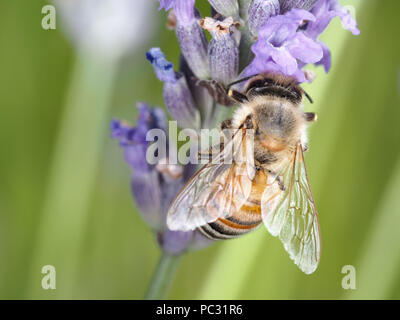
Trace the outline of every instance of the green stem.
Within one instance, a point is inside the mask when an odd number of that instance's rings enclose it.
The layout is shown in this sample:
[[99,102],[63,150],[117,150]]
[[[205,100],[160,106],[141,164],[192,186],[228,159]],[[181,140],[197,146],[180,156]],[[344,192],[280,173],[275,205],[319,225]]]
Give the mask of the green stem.
[[182,255],[171,255],[163,251],[155,271],[149,287],[145,297],[146,300],[158,300],[165,299],[168,290],[174,278],[180,262]]

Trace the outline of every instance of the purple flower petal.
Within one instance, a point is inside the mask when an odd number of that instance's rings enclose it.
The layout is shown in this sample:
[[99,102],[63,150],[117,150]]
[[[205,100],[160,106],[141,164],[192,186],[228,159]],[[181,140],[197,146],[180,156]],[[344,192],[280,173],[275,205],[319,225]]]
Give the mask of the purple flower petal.
[[157,76],[161,81],[170,82],[175,82],[176,80],[175,72],[173,66],[173,64],[167,60],[166,60],[165,56],[162,51],[158,48],[151,48],[146,54],[146,56],[147,60],[151,62],[154,68],[155,72]]
[[207,41],[204,33],[199,24],[198,20],[195,15],[194,0],[174,0],[174,9],[177,20],[176,33],[181,50],[182,53],[185,58],[188,65],[197,78],[204,79],[209,78],[209,70],[207,56]]
[[351,15],[349,11],[342,7],[339,13],[339,16],[341,20],[343,27],[351,32],[352,32],[353,35],[359,35],[360,33],[360,29],[359,31],[358,26],[356,21]]
[[340,6],[338,0],[320,0],[313,8],[311,11],[317,18],[315,22],[308,25],[305,32],[310,36],[315,39],[324,31],[330,22],[334,17],[339,16],[341,20],[342,24],[344,28],[350,31],[355,35],[361,34],[354,19],[348,10]]
[[130,125],[122,121],[116,120],[118,119],[113,119],[110,124],[111,137],[115,139],[120,139],[120,143],[124,145],[127,141],[126,140],[127,134],[132,128]]
[[180,73],[176,73],[173,69],[173,65],[165,59],[165,56],[159,48],[151,48],[147,54],[147,59],[153,64],[157,77],[164,82],[163,91],[164,102],[169,112],[174,119],[177,120],[179,127],[184,128],[190,128],[199,129],[201,120],[199,111],[197,109],[194,102],[185,77]]
[[159,0],[160,3],[159,10],[164,9],[165,11],[169,11],[172,7],[174,2],[174,0]]
[[290,42],[287,46],[288,51],[290,52],[291,56],[305,63],[315,63],[321,60],[323,56],[323,51],[320,44],[311,39],[306,36],[301,32],[297,32],[296,36],[292,38]]
[[169,112],[174,119],[177,120],[178,126],[182,128],[187,128],[200,129],[200,124],[201,122],[199,110],[197,109],[185,78],[183,75],[180,75],[177,81],[173,83],[169,82],[164,82],[163,92],[163,96],[165,104]]
[[275,63],[274,61],[270,60],[266,60],[259,58],[256,57],[252,62],[244,71],[242,75],[244,77],[245,77],[261,73],[269,73],[269,72],[273,73],[277,73],[282,72],[280,66]]
[[158,128],[165,130],[166,126],[166,117],[162,109],[156,108],[150,109],[148,105],[144,103],[138,103],[139,114],[136,127],[133,127],[123,121],[113,120],[110,125],[111,137],[120,140],[120,146],[124,149],[125,161],[130,165],[132,169],[146,172],[150,171],[152,168],[146,160],[146,154],[149,143],[146,139],[147,132],[151,129]]
[[300,81],[305,81],[305,77],[301,70],[302,63],[312,63],[320,61],[323,56],[321,45],[316,41],[306,36],[299,28],[305,21],[316,21],[316,17],[309,12],[301,9],[294,9],[282,15],[271,17],[264,26],[260,28],[257,42],[251,47],[256,56],[250,67],[246,69],[246,74],[256,70],[259,72],[268,72],[276,70],[288,76],[294,76]]
[[191,242],[189,245],[189,249],[192,250],[197,250],[202,249],[210,245],[216,241],[214,241],[204,236],[200,231],[194,229]]
[[287,22],[291,22],[296,24],[299,26],[302,22],[307,21],[315,21],[316,19],[314,15],[308,11],[301,9],[294,8],[285,14],[283,15],[287,20]]
[[195,5],[195,0],[174,0],[174,4],[173,5],[176,17],[179,24],[183,25],[192,24],[195,19],[195,10],[194,3]]
[[132,172],[131,183],[131,188],[136,204],[139,208],[139,212],[142,217],[151,228],[155,230],[161,230],[163,227],[163,218],[161,214],[161,188],[158,173],[154,170],[147,172],[143,172],[139,170],[135,170]]
[[279,47],[281,48],[277,48],[271,52],[271,57],[276,64],[280,66],[281,66],[283,73],[287,75],[291,75],[296,72],[298,66],[296,60],[285,47]]
[[323,65],[324,67],[325,72],[328,73],[331,67],[331,53],[328,47],[322,42],[320,42],[321,47],[323,51],[323,58],[318,62],[314,64],[317,65]]
[[183,232],[185,231],[177,231],[165,230],[164,232],[159,234],[158,241],[163,250],[168,253],[172,255],[176,255],[181,253],[186,250],[188,246],[192,240],[193,235],[193,231]]
[[279,0],[281,7],[281,12],[284,13],[289,11],[294,8],[304,9],[305,10],[309,10],[315,5],[318,0]]
[[186,60],[187,63],[195,76],[201,79],[207,79],[210,73],[209,69],[207,51],[207,41],[204,32],[201,28],[196,19],[192,24],[184,25],[178,24],[176,30],[176,34],[180,45],[181,51]]

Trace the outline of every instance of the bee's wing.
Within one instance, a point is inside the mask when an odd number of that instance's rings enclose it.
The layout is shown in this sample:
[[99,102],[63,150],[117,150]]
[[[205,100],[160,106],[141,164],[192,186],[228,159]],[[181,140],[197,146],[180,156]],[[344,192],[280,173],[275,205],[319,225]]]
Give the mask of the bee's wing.
[[[246,151],[245,135],[242,130],[238,130],[239,134],[237,132],[233,138],[213,160],[204,166],[190,179],[177,196],[172,203],[168,211],[167,220],[167,225],[169,229],[174,230],[188,231],[217,220],[219,218],[229,216],[238,211],[250,194],[252,182],[248,174],[248,169],[245,161],[236,162],[233,158],[245,159],[244,155]],[[231,153],[225,151],[232,147],[234,147]]]
[[285,249],[295,263],[304,273],[309,274],[315,271],[319,262],[321,249],[319,225],[317,213],[308,180],[303,155],[303,149],[299,143],[292,159],[278,176],[273,183],[266,188],[263,194],[261,205],[263,222],[270,233],[274,236],[278,236],[283,244]]

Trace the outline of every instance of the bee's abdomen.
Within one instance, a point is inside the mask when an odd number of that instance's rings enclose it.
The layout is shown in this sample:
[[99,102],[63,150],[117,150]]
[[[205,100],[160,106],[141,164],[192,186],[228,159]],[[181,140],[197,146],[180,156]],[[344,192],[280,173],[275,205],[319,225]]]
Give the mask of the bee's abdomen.
[[[230,216],[225,218],[220,218],[213,222],[198,228],[201,233],[213,240],[218,240],[235,238],[248,233],[256,229],[262,223],[261,208],[261,199],[262,193],[265,187],[265,182],[266,177],[264,172],[261,172],[261,177],[259,173],[253,181],[251,191],[249,196],[245,203],[241,207],[239,211],[234,213]],[[218,205],[214,202],[214,211]]]
[[199,231],[209,238],[213,240],[219,240],[235,238],[248,233],[252,231],[260,225],[261,221],[261,215],[258,222],[250,224],[246,221],[237,219],[232,217],[226,218],[221,218],[214,222],[203,226],[199,227]]

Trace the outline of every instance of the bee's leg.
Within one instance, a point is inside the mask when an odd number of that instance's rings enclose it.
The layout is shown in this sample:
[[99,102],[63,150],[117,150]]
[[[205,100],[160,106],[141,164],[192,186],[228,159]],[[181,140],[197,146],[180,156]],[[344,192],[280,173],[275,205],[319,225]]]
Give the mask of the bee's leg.
[[305,115],[304,116],[307,122],[315,122],[317,119],[317,114],[312,112],[307,112],[303,114]]
[[194,77],[193,76],[193,81],[194,79],[196,85],[199,86],[204,87],[208,92],[212,98],[220,104],[229,107],[234,106],[235,102],[232,98],[228,96],[226,88],[222,84],[215,80],[200,80]]
[[277,178],[278,184],[281,190],[284,191],[286,190],[286,188],[283,182],[279,176]]
[[262,170],[263,170],[263,167],[261,163],[256,159],[254,159],[254,161],[255,167],[257,171]]
[[223,121],[222,121],[220,125],[219,126],[219,130],[224,136],[224,138],[231,139],[233,135],[232,125],[232,121],[231,119],[227,119]]
[[223,121],[222,121],[219,128],[221,132],[222,131],[226,129],[231,129],[232,127],[232,121],[231,119],[227,119]]
[[284,191],[286,190],[286,187],[283,182],[279,175],[278,175],[274,172],[270,170],[266,170],[273,175],[276,175],[276,179],[281,190]]
[[247,96],[241,93],[240,92],[233,89],[229,89],[228,94],[229,97],[233,100],[239,103],[243,104],[248,102],[248,100]]
[[253,129],[254,127],[253,121],[252,120],[252,116],[250,115],[248,115],[245,120],[244,123],[244,128],[247,129]]

